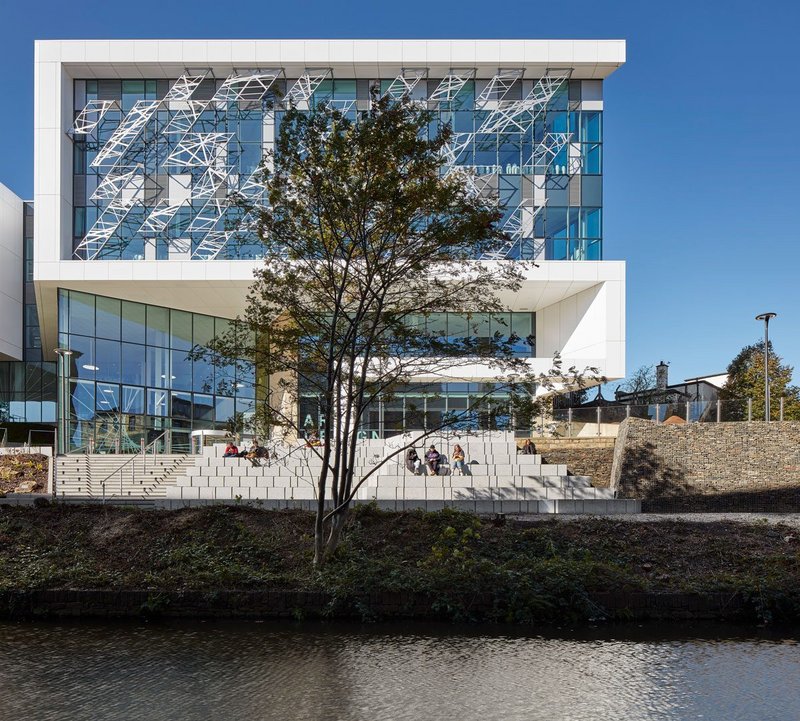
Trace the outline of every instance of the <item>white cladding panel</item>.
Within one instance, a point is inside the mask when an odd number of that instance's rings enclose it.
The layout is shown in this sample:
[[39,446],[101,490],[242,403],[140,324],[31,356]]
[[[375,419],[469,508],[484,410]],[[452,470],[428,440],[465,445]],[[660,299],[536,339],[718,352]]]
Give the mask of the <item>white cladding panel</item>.
[[23,306],[23,201],[7,188],[0,183],[0,304],[3,310],[0,314],[0,357],[4,360],[22,360]]

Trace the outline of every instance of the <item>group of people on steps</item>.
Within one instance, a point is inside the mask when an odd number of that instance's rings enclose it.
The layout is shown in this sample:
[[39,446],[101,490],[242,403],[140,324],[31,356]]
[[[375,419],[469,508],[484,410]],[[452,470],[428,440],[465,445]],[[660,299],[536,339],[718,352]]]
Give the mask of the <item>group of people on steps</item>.
[[[432,476],[439,475],[440,467],[442,465],[443,457],[437,450],[435,446],[431,445],[424,457],[424,468],[427,475]],[[459,444],[454,445],[450,458],[451,472],[454,474],[465,475],[465,452]],[[416,475],[421,475],[423,468],[423,461],[419,456],[415,448],[411,446],[406,453],[405,464],[407,469]]]

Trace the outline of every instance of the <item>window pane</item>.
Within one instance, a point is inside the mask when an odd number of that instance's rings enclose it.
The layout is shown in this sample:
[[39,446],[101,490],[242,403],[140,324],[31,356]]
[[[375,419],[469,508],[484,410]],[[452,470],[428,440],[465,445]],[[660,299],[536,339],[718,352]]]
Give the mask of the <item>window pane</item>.
[[601,238],[601,210],[598,208],[584,208],[582,211],[582,237],[589,238]]
[[213,421],[214,417],[214,400],[212,396],[208,395],[194,394],[193,417],[198,420],[202,420]]
[[149,389],[147,392],[147,411],[148,415],[157,416],[167,416],[167,391],[154,389]]
[[96,299],[96,334],[98,337],[119,340],[120,336],[120,301],[115,299],[107,298],[98,296]]
[[209,316],[201,315],[194,315],[193,343],[196,345],[205,346],[214,338],[214,318]]
[[173,418],[186,419],[192,419],[192,410],[191,393],[173,392],[171,395],[171,415]]
[[117,412],[119,409],[119,386],[105,383],[98,383],[96,389],[96,407],[98,412],[108,413],[112,411]]
[[146,385],[157,388],[169,388],[171,379],[170,376],[170,351],[159,347],[147,347],[146,353],[147,357],[147,381]]
[[192,345],[192,314],[182,311],[172,310],[170,314],[171,318],[171,342],[172,348],[178,349],[189,350]]
[[169,347],[169,309],[151,306],[146,306],[147,326],[147,344],[160,346]]
[[502,338],[506,338],[511,334],[510,319],[510,314],[506,313],[497,313],[491,315],[491,334],[493,338],[496,333]]
[[97,366],[96,377],[99,380],[103,380],[115,382],[120,382],[120,343],[117,341],[98,339],[96,343],[95,365]]
[[122,404],[121,409],[124,414],[133,415],[139,415],[144,414],[144,389],[137,387],[123,386],[122,391]]
[[144,385],[146,381],[145,364],[145,346],[131,343],[121,343],[122,349],[121,367],[122,365],[121,382],[137,385]]
[[95,386],[94,382],[78,380],[79,381],[72,380],[70,383],[70,399],[71,413],[72,417],[81,420],[92,420],[95,415]]
[[94,317],[94,296],[74,291],[69,291],[68,329],[64,329],[71,333],[77,333],[83,335],[93,335],[95,330]]
[[71,366],[70,375],[88,379],[94,379],[96,370],[94,348],[95,342],[93,338],[69,335],[68,346],[73,352],[69,359]]
[[183,350],[174,350],[171,354],[172,358],[171,377],[172,382],[171,387],[177,389],[192,390],[192,361],[188,358],[187,351]]
[[448,316],[447,334],[450,342],[457,342],[469,337],[470,336],[469,323],[464,315],[454,313],[450,313]]
[[127,341],[135,343],[145,343],[145,306],[142,304],[122,301],[122,338]]
[[550,207],[546,209],[547,229],[547,235],[552,238],[562,238],[567,236],[567,208]]
[[234,416],[234,399],[222,396],[217,396],[215,406],[215,417],[217,422],[226,422]]

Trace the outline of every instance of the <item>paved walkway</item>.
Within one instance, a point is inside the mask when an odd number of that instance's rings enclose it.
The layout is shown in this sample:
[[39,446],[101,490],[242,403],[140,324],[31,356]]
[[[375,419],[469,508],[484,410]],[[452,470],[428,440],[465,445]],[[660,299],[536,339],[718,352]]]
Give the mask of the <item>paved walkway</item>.
[[[679,521],[701,523],[721,521],[730,521],[744,523],[767,523],[772,525],[781,524],[800,529],[800,513],[793,514],[787,513],[676,513],[672,514],[660,513],[639,513],[632,514],[605,515],[601,517],[618,521],[643,523],[665,521]],[[547,514],[529,515],[515,517],[516,519],[534,522],[542,522],[551,520],[568,521],[586,519],[587,515]]]

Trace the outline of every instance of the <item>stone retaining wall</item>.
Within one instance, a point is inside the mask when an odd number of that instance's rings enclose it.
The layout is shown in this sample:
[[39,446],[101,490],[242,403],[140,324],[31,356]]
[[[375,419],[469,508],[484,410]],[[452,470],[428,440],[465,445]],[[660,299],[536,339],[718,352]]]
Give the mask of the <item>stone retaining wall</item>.
[[594,438],[569,438],[533,439],[536,449],[543,457],[543,463],[566,465],[569,474],[579,476],[590,476],[594,487],[607,489],[610,485],[615,443],[615,438],[601,437]]
[[615,449],[612,473],[612,486],[621,498],[642,498],[644,511],[719,511],[800,512],[800,422],[737,422],[672,425],[655,424],[650,421],[631,418],[622,422]]

